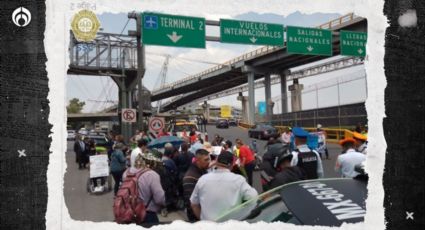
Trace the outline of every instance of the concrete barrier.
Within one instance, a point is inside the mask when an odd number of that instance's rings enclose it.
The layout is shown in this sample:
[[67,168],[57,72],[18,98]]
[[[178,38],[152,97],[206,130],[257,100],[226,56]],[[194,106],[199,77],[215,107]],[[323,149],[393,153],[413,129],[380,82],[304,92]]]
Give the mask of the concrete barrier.
[[248,129],[254,126],[254,125],[249,124],[247,123],[239,122],[238,126],[242,128]]

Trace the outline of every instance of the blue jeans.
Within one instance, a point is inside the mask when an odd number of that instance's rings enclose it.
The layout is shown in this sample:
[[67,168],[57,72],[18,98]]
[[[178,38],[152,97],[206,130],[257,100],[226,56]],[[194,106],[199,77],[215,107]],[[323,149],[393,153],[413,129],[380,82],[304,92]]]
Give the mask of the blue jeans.
[[245,165],[245,170],[247,174],[248,183],[251,187],[253,184],[253,172],[255,168],[255,161],[254,161],[250,162],[251,163]]

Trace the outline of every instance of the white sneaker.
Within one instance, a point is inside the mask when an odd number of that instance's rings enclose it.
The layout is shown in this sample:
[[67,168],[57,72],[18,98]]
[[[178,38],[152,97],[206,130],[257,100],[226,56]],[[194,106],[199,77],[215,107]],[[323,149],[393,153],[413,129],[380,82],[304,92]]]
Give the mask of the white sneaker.
[[103,190],[104,189],[100,186],[98,186],[94,188],[94,192],[102,192]]

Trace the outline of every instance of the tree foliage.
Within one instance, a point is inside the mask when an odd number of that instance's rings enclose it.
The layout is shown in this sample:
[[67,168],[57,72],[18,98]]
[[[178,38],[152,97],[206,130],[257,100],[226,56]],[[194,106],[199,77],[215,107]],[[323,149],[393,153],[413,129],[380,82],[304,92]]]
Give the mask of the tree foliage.
[[81,101],[77,98],[74,98],[70,100],[68,105],[67,108],[67,112],[70,113],[81,113],[85,105],[85,102],[83,101],[79,102]]

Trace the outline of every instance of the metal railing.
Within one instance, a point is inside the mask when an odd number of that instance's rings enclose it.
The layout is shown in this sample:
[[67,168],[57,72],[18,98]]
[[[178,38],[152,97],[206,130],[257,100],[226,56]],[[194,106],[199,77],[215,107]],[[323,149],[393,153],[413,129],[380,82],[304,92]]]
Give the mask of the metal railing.
[[[71,30],[69,35],[71,36],[69,49],[70,61],[70,68],[89,69],[99,68],[108,69],[126,69],[137,70],[137,41],[135,37],[124,35],[105,33],[97,33],[96,38],[90,42],[80,42],[75,39]],[[124,67],[123,64],[123,56],[124,58]]]
[[[213,67],[206,70],[202,72],[182,79],[165,85],[161,88],[152,92],[152,94],[157,94],[162,92],[167,89],[171,89],[179,84],[195,79],[223,68],[227,66],[231,66],[236,63],[242,61],[246,61],[254,58],[260,56],[264,55],[276,50],[282,49],[282,47],[274,46],[263,46],[263,47],[256,49],[252,51],[239,56],[219,65]],[[351,21],[356,17],[354,13],[350,13],[341,17],[328,22],[318,26],[317,28],[326,29],[330,29],[343,23]]]
[[357,17],[357,16],[354,15],[354,13],[350,13],[348,14],[343,16],[320,25],[318,28],[323,29],[331,29],[331,28],[342,24],[346,22],[352,21],[353,19]]
[[[348,129],[330,128],[324,128],[321,130],[325,131],[326,135],[326,141],[330,143],[337,143],[341,140],[347,137],[352,137],[354,132]],[[275,126],[279,131],[279,133],[283,133],[286,128],[288,128],[288,126]],[[317,132],[317,129],[315,128],[307,127],[303,127],[303,129],[309,132]]]

